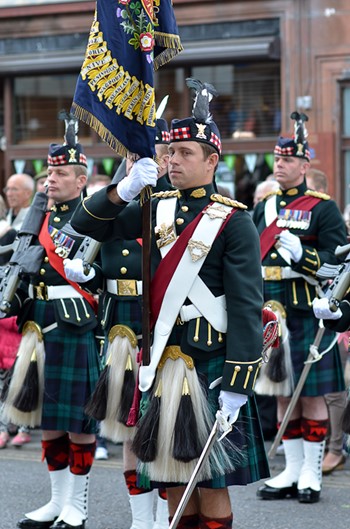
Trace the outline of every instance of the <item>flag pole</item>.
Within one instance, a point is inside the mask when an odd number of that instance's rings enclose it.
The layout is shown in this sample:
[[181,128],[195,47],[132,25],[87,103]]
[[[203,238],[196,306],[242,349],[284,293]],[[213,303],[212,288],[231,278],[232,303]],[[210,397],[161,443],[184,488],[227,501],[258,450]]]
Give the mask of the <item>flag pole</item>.
[[151,187],[148,186],[143,190],[141,199],[142,203],[142,361],[143,365],[149,365],[150,361],[150,317],[151,313],[150,306],[151,266],[151,243],[152,237],[151,228],[152,224],[151,219]]

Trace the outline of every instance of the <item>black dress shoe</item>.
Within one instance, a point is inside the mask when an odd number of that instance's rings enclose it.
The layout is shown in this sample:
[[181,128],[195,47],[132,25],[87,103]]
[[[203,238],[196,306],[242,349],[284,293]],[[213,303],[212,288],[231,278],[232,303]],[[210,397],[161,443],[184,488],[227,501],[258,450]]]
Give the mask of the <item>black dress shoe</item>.
[[84,529],[85,525],[85,519],[80,525],[76,526],[72,526],[62,520],[58,522],[52,525],[51,525],[49,529]]
[[46,522],[40,521],[36,521],[26,517],[24,517],[24,518],[17,522],[17,526],[21,529],[50,529],[55,520],[53,520]]
[[262,499],[271,500],[276,500],[288,498],[297,498],[298,494],[297,484],[295,482],[292,486],[283,488],[277,488],[271,487],[267,485],[261,486],[257,491],[257,496]]
[[301,503],[315,503],[319,501],[320,495],[320,491],[316,491],[310,488],[305,488],[307,489],[302,489],[298,490],[298,501]]

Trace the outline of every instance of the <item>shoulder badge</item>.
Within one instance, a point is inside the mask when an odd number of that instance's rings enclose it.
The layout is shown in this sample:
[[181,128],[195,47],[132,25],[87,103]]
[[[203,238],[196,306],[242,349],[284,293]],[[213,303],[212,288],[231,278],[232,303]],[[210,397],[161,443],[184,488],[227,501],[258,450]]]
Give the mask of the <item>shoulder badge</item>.
[[210,196],[210,199],[215,202],[216,202],[232,207],[245,210],[246,208],[247,210],[247,206],[242,203],[230,198],[222,196],[222,195],[215,193]]
[[312,190],[307,190],[304,195],[311,196],[322,199],[323,200],[329,200],[331,199],[330,195]]
[[161,199],[177,197],[178,199],[181,195],[181,194],[179,190],[166,190],[168,191],[163,191],[155,193],[154,193],[151,195],[152,197]]

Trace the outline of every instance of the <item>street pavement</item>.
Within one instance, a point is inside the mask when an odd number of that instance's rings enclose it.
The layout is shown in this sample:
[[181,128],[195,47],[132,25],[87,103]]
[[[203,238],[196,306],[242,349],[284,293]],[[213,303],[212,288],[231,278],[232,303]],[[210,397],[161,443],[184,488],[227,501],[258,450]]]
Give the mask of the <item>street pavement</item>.
[[[256,498],[256,490],[261,483],[255,483],[246,487],[232,487],[230,491],[234,515],[233,529],[350,529],[350,456],[343,471],[338,471],[324,478],[321,499],[317,504],[299,504],[297,500],[264,501]],[[24,514],[46,503],[50,496],[50,486],[45,463],[41,462],[40,430],[35,430],[32,434],[32,441],[21,448],[8,447],[0,451],[0,529],[16,529],[16,523]],[[108,443],[110,458],[106,461],[96,461],[92,469],[90,485],[90,505],[89,520],[85,529],[130,529],[131,520],[126,490],[123,477],[122,454],[122,446]],[[278,454],[270,463],[271,474],[275,475],[284,468],[284,457]],[[270,443],[266,444],[267,451]]]

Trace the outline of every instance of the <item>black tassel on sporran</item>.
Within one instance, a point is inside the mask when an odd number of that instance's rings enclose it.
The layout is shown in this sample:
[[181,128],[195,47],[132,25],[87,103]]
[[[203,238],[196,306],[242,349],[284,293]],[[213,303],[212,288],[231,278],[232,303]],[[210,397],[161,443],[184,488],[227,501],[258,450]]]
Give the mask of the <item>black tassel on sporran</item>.
[[110,373],[110,365],[107,363],[100,375],[94,391],[84,409],[86,415],[93,418],[98,421],[103,421],[106,417],[108,394],[109,379]]
[[21,390],[15,398],[13,402],[13,406],[17,409],[22,412],[31,412],[36,410],[38,406],[39,402],[39,385],[38,366],[37,361],[36,352],[34,351],[31,358],[28,369],[25,376]]
[[121,393],[121,397],[120,404],[117,417],[118,422],[127,425],[128,420],[131,407],[132,407],[135,388],[135,379],[133,371],[132,362],[129,354],[125,370],[123,384]]
[[266,366],[266,376],[272,381],[277,383],[282,382],[287,379],[287,374],[285,358],[285,353],[284,348],[280,346],[280,347],[276,348],[272,348],[270,353],[268,362]]
[[8,396],[10,385],[12,378],[13,373],[15,368],[17,357],[14,363],[11,367],[7,372],[3,382],[3,385],[2,390],[0,396],[0,402],[5,402]]
[[160,379],[156,390],[152,397],[145,413],[139,421],[132,444],[132,450],[140,461],[147,463],[154,461],[157,455],[157,447],[160,417],[161,403],[161,381]]
[[202,451],[203,447],[200,446],[198,438],[198,431],[196,417],[194,411],[187,378],[185,376],[183,383],[182,393],[177,413],[174,431],[173,458],[186,463],[198,458]]

